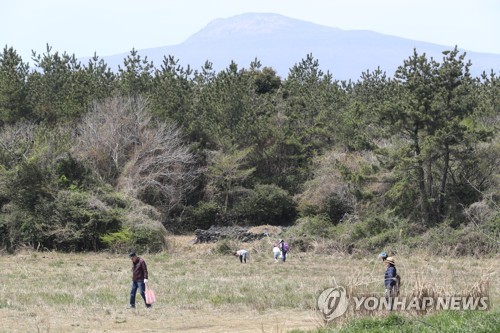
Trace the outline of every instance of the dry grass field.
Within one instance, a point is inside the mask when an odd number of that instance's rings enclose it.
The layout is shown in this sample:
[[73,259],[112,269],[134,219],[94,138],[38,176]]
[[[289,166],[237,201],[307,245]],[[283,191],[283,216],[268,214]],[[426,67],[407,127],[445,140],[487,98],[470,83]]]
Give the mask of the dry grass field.
[[[0,332],[265,332],[284,332],[294,329],[314,329],[323,325],[321,318],[315,309],[317,296],[323,290],[337,283],[351,292],[383,292],[383,266],[377,259],[377,253],[370,257],[339,255],[321,255],[317,253],[292,253],[287,263],[274,263],[270,247],[263,241],[241,245],[251,251],[250,262],[241,265],[236,257],[214,253],[214,244],[188,245],[190,237],[175,237],[170,240],[170,250],[162,254],[141,255],[147,262],[150,273],[150,285],[158,299],[152,310],[147,310],[139,301],[136,310],[127,310],[131,276],[129,256],[102,253],[70,254],[25,251],[17,254],[0,256]],[[398,269],[403,279],[402,292],[408,294],[423,289],[451,293],[469,293],[489,285],[489,296],[494,307],[500,299],[499,258],[429,258],[421,254],[400,255],[396,257]]]

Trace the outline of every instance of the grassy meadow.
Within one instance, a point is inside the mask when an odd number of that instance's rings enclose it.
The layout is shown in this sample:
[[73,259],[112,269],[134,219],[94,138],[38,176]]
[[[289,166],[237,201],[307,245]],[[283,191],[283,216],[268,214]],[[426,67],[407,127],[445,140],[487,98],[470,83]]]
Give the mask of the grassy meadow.
[[[460,322],[474,322],[475,314],[432,314],[424,316],[378,314],[373,318],[354,319],[354,314],[326,327],[316,309],[316,298],[321,291],[336,284],[344,286],[349,293],[383,293],[383,278],[384,268],[375,254],[369,257],[358,255],[325,255],[318,253],[292,253],[286,263],[274,263],[270,245],[264,240],[248,244],[231,244],[247,248],[251,252],[248,264],[241,264],[235,256],[220,253],[215,244],[189,245],[190,237],[172,237],[169,251],[158,254],[140,254],[148,263],[150,286],[156,293],[157,301],[152,310],[146,310],[138,294],[137,309],[127,310],[131,278],[130,261],[126,253],[120,255],[105,253],[67,254],[52,252],[23,251],[15,255],[0,255],[0,332],[289,332],[352,332],[363,331],[362,327],[386,328],[394,324],[398,333],[403,322],[411,329],[413,322],[425,329],[432,326],[432,322],[445,323],[447,318],[452,328]],[[500,299],[499,258],[429,258],[422,254],[397,254],[397,268],[402,278],[402,293],[411,295],[416,292],[443,292],[451,294],[469,294],[488,292],[493,309],[476,314],[491,327],[500,327],[497,304]]]

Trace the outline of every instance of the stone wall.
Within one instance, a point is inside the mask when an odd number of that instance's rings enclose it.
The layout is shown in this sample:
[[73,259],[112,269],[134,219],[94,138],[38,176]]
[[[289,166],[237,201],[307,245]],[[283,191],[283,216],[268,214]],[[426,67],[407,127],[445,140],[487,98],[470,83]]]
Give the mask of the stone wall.
[[231,239],[238,240],[243,242],[247,242],[264,238],[267,235],[264,233],[254,233],[245,228],[237,226],[231,227],[221,227],[211,226],[208,230],[199,229],[195,230],[195,234],[196,238],[195,243],[203,243],[216,242],[223,239]]

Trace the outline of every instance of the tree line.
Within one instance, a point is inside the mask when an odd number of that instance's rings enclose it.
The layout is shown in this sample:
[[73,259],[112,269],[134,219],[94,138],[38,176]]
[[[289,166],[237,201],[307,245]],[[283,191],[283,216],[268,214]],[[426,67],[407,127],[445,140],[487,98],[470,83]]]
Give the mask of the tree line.
[[256,59],[246,69],[233,62],[224,70],[215,73],[209,60],[200,69],[184,68],[174,56],[166,56],[158,67],[133,49],[115,72],[96,55],[85,64],[67,53],[53,52],[48,45],[45,54],[32,53],[33,68],[12,49],[6,46],[0,56],[0,246],[11,251],[21,246],[80,251],[139,246],[153,250],[162,248],[166,231],[187,232],[213,225],[295,225],[304,235],[331,237],[334,233],[358,232],[358,239],[379,237],[379,243],[387,242],[397,230],[405,230],[409,237],[419,237],[432,230],[473,228],[489,244],[497,247],[500,224],[498,205],[500,83],[496,69],[473,78],[469,70],[471,64],[457,48],[444,51],[440,60],[415,51],[390,75],[379,68],[361,73],[358,80],[340,81],[319,69],[319,61],[309,54],[293,66],[285,79]]

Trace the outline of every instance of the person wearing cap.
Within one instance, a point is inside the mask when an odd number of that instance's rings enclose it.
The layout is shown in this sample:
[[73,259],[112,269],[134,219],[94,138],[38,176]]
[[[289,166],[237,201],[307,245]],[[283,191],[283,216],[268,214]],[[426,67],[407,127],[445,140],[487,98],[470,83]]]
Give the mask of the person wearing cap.
[[389,307],[392,311],[392,305],[395,294],[395,289],[397,282],[397,271],[395,265],[395,261],[393,257],[387,257],[384,262],[385,262],[387,268],[385,274],[384,278],[385,290],[385,295],[389,302]]
[[139,289],[141,297],[142,297],[147,308],[151,308],[152,304],[147,304],[145,294],[146,285],[148,282],[148,272],[146,262],[141,258],[137,256],[135,252],[130,252],[129,256],[132,262],[132,284],[130,294],[130,299],[129,308],[135,308],[135,301],[137,289]]
[[384,251],[380,253],[379,256],[382,260],[383,261],[385,261],[387,259],[388,255],[385,251]]
[[233,254],[238,257],[239,257],[241,263],[246,263],[249,256],[248,251],[247,251],[243,249],[237,251]]

